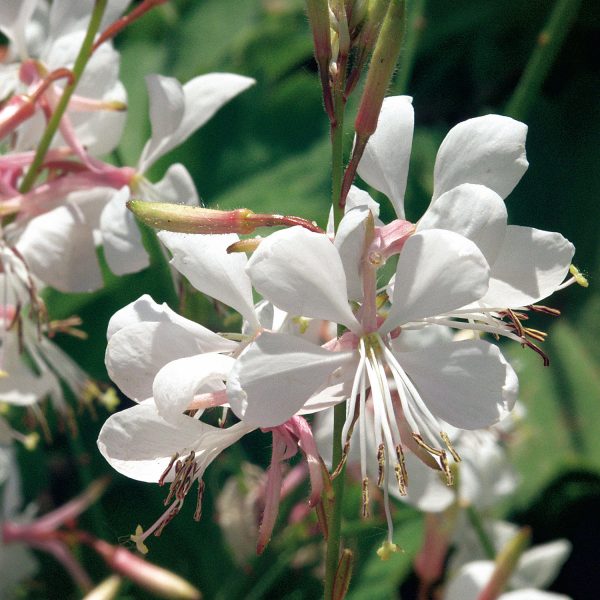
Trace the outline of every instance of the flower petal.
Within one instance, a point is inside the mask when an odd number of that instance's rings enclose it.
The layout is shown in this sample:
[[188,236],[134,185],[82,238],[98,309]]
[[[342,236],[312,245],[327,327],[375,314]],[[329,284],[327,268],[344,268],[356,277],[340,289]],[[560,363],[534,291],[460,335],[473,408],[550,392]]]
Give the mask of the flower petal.
[[228,254],[225,249],[240,238],[235,234],[211,235],[174,233],[161,230],[157,235],[173,256],[171,263],[179,272],[185,276],[196,289],[230,306],[236,310],[255,327],[260,327],[254,309],[251,283],[245,271],[247,259],[244,254],[236,253]]
[[484,428],[496,423],[508,414],[514,405],[518,392],[518,380],[514,371],[496,346],[480,340],[470,340],[446,344],[420,351],[399,353],[397,357],[401,365],[411,379],[433,415],[456,427],[469,430]]
[[335,383],[341,373],[342,367],[353,360],[353,352],[331,352],[294,336],[264,332],[243,351],[229,375],[227,386],[227,395],[232,409],[236,415],[246,423],[259,427],[273,427],[281,424],[296,414],[302,407],[310,396],[322,386]]
[[164,419],[172,421],[174,415],[178,417],[186,410],[197,393],[214,391],[226,388],[223,384],[235,361],[232,357],[216,353],[206,353],[185,357],[168,363],[157,373],[152,386],[154,399],[159,412]]
[[482,252],[490,265],[494,262],[499,252],[505,235],[507,223],[507,212],[505,204],[501,197],[492,190],[484,186],[475,184],[463,184],[446,192],[433,202],[417,224],[417,231],[422,231],[426,229],[445,229],[458,233],[474,242]]
[[494,572],[495,566],[493,561],[474,561],[464,565],[453,579],[451,579],[445,590],[444,600],[477,600],[479,595],[491,578]]
[[509,226],[499,254],[491,269],[489,290],[481,300],[486,306],[516,308],[532,304],[552,294],[568,274],[571,261],[575,251],[574,246],[559,233],[549,232],[521,226]]
[[[111,415],[101,429],[97,443],[100,452],[113,468],[124,475],[140,481],[158,482],[176,452],[182,457],[194,450],[201,477],[204,470],[221,451],[237,441],[252,429],[243,423],[239,423],[228,428],[217,428],[192,418],[182,415],[170,422],[165,421],[159,414],[153,402],[148,401],[141,404]],[[165,480],[171,482],[173,475],[172,470]]]
[[105,360],[107,369],[111,378],[124,394],[133,400],[140,401],[152,396],[152,386],[154,378],[160,369],[168,363],[174,360],[207,352],[222,351],[220,344],[214,344],[214,333],[210,336],[198,336],[178,324],[162,321],[164,322],[143,322],[134,324],[119,330],[110,337],[107,348]]
[[517,587],[532,586],[538,588],[543,588],[549,586],[557,576],[572,550],[572,545],[567,539],[561,539],[545,544],[535,546],[524,552],[519,561],[516,571],[511,579],[511,584]]
[[148,255],[142,243],[141,234],[133,214],[126,208],[126,202],[129,198],[129,188],[124,186],[121,190],[117,191],[101,213],[100,222],[105,258],[112,272],[118,275],[137,272],[147,267],[150,263]]
[[346,278],[339,254],[334,246],[325,235],[312,232],[300,227],[292,227],[272,234],[263,240],[248,262],[247,271],[257,291],[274,304],[291,315],[318,318],[342,324],[356,332],[360,327],[350,308],[347,298]]
[[32,272],[49,285],[63,292],[83,292],[92,291],[102,286],[103,281],[97,259],[92,227],[78,209],[71,206],[61,206],[32,220],[27,226],[20,238],[17,247],[26,260]]
[[157,199],[162,202],[182,204],[197,206],[199,203],[198,195],[191,176],[185,167],[181,163],[177,163],[170,166],[165,175],[159,182],[153,185],[153,192],[158,197],[153,199]]
[[411,236],[405,244],[400,254],[396,271],[392,305],[386,320],[381,328],[382,332],[387,333],[399,325],[448,312],[480,298],[486,293],[488,285],[489,267],[483,255],[473,242],[454,232],[438,229],[432,229],[419,232]]
[[408,96],[395,96],[384,99],[376,130],[369,140],[357,170],[361,178],[370,185],[387,196],[392,203],[398,218],[404,219],[404,200],[411,150],[414,125],[414,111],[412,105],[412,98]]
[[[173,79],[155,75],[148,78],[148,90],[151,103],[151,118],[153,129],[153,135],[143,151],[139,167],[142,172],[167,152],[184,142],[187,138],[212,117],[224,104],[255,83],[253,79],[239,75],[224,73],[210,73],[192,79],[183,86]],[[153,103],[153,94],[157,94]]]
[[467,120],[458,124],[449,132],[439,148],[434,169],[434,200],[453,188],[464,183],[482,184],[495,191],[504,199],[513,190],[528,167],[525,151],[526,125],[508,117],[497,115],[487,115]]

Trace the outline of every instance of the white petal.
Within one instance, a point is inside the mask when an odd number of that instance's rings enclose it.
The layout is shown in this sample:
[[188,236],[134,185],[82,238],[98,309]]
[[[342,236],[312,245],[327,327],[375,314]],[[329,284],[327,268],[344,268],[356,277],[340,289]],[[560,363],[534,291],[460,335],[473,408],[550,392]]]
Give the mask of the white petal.
[[528,167],[525,151],[525,140],[527,132],[527,126],[508,117],[497,115],[488,115],[467,120],[455,126],[444,139],[437,154],[434,172],[434,199],[453,188],[464,183],[482,184],[495,191],[504,199],[513,190]]
[[379,203],[372,199],[369,193],[360,189],[353,185],[352,185],[346,198],[345,213],[347,213],[357,207],[364,207],[368,208],[376,219],[376,224],[381,224],[377,222],[377,217],[379,217],[380,209]]
[[456,427],[467,430],[485,428],[502,419],[513,408],[518,392],[518,381],[514,371],[504,358],[497,347],[484,341],[463,341],[446,344],[420,351],[401,353],[397,355],[399,362],[409,376],[433,415]]
[[[171,82],[164,82],[170,78],[161,77],[160,84],[170,88],[169,98],[170,102],[162,103],[163,108],[170,110],[173,117],[166,120],[158,114],[160,106],[156,105],[156,116],[152,116],[153,130],[152,140],[145,147],[140,160],[140,170],[144,171],[161,156],[182,143],[193,133],[213,116],[224,104],[255,83],[253,79],[239,75],[224,73],[210,73],[192,79],[181,88],[183,93],[183,115],[180,110],[179,99],[175,100],[174,88],[175,84]],[[151,90],[149,85],[149,93],[151,101],[154,89],[158,84],[153,80]],[[154,122],[160,123],[160,134],[154,132]]]
[[474,242],[482,252],[490,265],[494,262],[499,252],[505,235],[507,223],[507,213],[505,204],[501,197],[492,190],[484,186],[475,184],[462,184],[441,195],[437,200],[433,202],[418,223],[417,231],[428,229],[446,229],[460,234]]
[[153,380],[157,372],[168,363],[174,360],[207,352],[214,352],[222,349],[213,345],[213,337],[199,337],[175,323],[162,321],[164,322],[145,322],[134,324],[119,330],[110,337],[107,348],[105,360],[108,373],[124,394],[133,400],[140,401],[151,396]]
[[126,202],[129,198],[129,188],[125,187],[115,193],[102,212],[100,222],[105,258],[112,272],[118,275],[137,272],[149,266],[149,258],[143,246],[139,229],[134,216],[126,207]]
[[334,240],[334,244],[337,249],[344,268],[347,287],[347,298],[354,300],[362,300],[363,294],[361,272],[361,263],[365,248],[366,220],[369,214],[369,209],[364,206],[359,206],[346,212],[339,224]]
[[273,427],[285,422],[300,410],[310,396],[323,385],[335,383],[342,370],[340,368],[353,360],[353,352],[330,352],[294,336],[263,332],[254,343],[250,344],[239,357],[229,376],[227,384],[227,394],[232,409],[236,415],[246,423],[259,427]]
[[451,311],[480,298],[486,293],[488,285],[489,267],[482,254],[474,243],[460,235],[450,231],[437,229],[421,231],[411,236],[405,244],[400,254],[396,271],[392,306],[381,330],[386,333],[398,325]]
[[197,393],[214,391],[225,387],[222,382],[226,380],[229,372],[235,362],[234,358],[216,353],[207,353],[174,360],[163,367],[156,375],[153,385],[153,395],[159,413],[167,420],[172,421],[173,415],[179,416],[186,410]]
[[526,227],[509,226],[500,253],[492,266],[490,277],[490,287],[486,295],[481,299],[481,303],[489,306],[515,308],[529,305],[551,295],[562,282],[568,273],[572,258],[575,251],[574,246],[559,233],[544,231]]
[[17,247],[26,260],[31,270],[45,283],[63,292],[81,292],[92,291],[101,287],[103,282],[97,259],[92,227],[78,210],[70,206],[61,206],[32,220],[27,226],[18,243]]
[[240,253],[227,254],[226,248],[240,238],[235,234],[213,235],[187,234],[160,231],[157,236],[173,255],[171,263],[179,272],[185,276],[196,289],[230,306],[236,310],[255,327],[259,326],[254,309],[251,284],[245,270],[247,259],[245,255]]
[[112,316],[108,324],[107,335],[108,340],[115,333],[127,326],[145,322],[163,322],[172,323],[180,326],[190,334],[202,340],[205,347],[216,349],[213,351],[232,351],[237,347],[237,343],[224,338],[195,322],[181,316],[171,309],[166,303],[158,304],[147,293],[140,298],[119,310]]
[[0,31],[7,36],[14,46],[13,52],[18,56],[23,59],[27,57],[26,37],[26,27],[32,16],[37,4],[37,0],[4,0],[0,4]]
[[463,566],[458,573],[450,582],[445,589],[444,600],[477,600],[479,595],[491,578],[495,568],[493,561],[474,561]]
[[188,171],[182,164],[177,163],[170,166],[165,175],[159,182],[153,185],[154,199],[164,202],[197,206],[199,203],[198,195],[192,179]]
[[360,327],[349,306],[347,297],[346,278],[340,257],[335,247],[325,235],[312,232],[300,227],[293,227],[272,234],[263,241],[248,262],[247,271],[256,290],[278,307],[294,316],[303,316],[323,319],[342,324],[356,332]]
[[152,128],[152,136],[145,146],[140,159],[138,170],[143,173],[164,153],[163,148],[167,148],[170,138],[180,125],[182,121],[185,109],[185,102],[183,88],[179,81],[174,78],[154,74],[146,76],[146,82],[148,90],[150,119]]
[[558,594],[551,592],[544,591],[532,588],[526,588],[502,594],[499,598],[499,600],[571,600],[571,598],[562,594]]
[[404,219],[404,200],[411,150],[414,125],[414,111],[412,105],[412,98],[407,96],[395,96],[384,99],[376,131],[370,138],[358,167],[357,172],[363,180],[376,189],[384,193],[391,200],[398,218]]
[[[98,438],[98,447],[100,452],[113,468],[124,475],[140,481],[157,482],[165,470],[175,453],[183,457],[194,450],[200,469],[200,475],[212,460],[224,449],[237,441],[252,429],[241,422],[229,428],[217,428],[183,415],[169,423],[161,418],[152,400],[109,416],[103,427]],[[172,471],[165,481],[173,480]]]
[[440,472],[424,466],[422,462],[412,453],[406,453],[405,458],[409,483],[407,487],[408,494],[402,497],[399,493],[396,482],[390,482],[389,490],[391,495],[398,499],[406,502],[424,512],[441,512],[448,508],[455,500],[455,490],[442,481]]
[[520,559],[515,573],[510,582],[516,587],[533,586],[531,587],[542,588],[549,586],[557,576],[572,550],[572,546],[570,542],[563,539],[541,545],[535,546],[523,553]]

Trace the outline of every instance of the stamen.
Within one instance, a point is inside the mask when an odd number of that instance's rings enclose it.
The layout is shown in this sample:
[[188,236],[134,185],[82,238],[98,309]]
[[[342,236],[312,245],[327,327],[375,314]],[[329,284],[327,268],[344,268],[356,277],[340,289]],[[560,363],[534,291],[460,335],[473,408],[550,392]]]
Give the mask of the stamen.
[[431,454],[440,458],[445,454],[443,450],[436,449],[425,442],[420,434],[416,432],[412,432],[412,436],[416,443],[421,447]]
[[169,463],[167,467],[163,472],[160,478],[159,479],[158,484],[159,486],[163,486],[165,482],[165,480],[171,470],[172,469],[175,462],[179,457],[179,453],[175,453],[171,458]]
[[405,462],[405,457],[402,448],[399,443],[396,448],[397,463],[395,467],[395,472],[398,483],[399,489],[400,494],[403,496],[407,494],[408,478]]
[[202,513],[202,504],[203,496],[205,488],[205,483],[201,478],[198,482],[198,487],[196,507],[193,517],[194,521],[200,521]]
[[446,445],[447,448],[451,454],[456,463],[461,462],[461,458],[454,448],[450,441],[448,434],[444,431],[440,431],[440,436]]
[[366,476],[362,481],[362,511],[361,513],[363,518],[367,518],[370,516],[369,507],[369,496],[368,483],[368,479]]
[[384,478],[385,462],[385,455],[384,444],[380,443],[378,448],[377,455],[378,469],[378,473],[377,486],[380,487],[382,486]]
[[340,474],[346,463],[350,447],[350,442],[346,441],[343,448],[341,457],[340,461],[331,475],[332,480],[336,478]]
[[533,311],[539,312],[553,316],[560,316],[562,312],[558,309],[541,305],[529,305],[527,308]]
[[442,451],[439,458],[442,469],[446,477],[447,485],[452,486],[454,482],[453,474],[450,468],[446,453]]

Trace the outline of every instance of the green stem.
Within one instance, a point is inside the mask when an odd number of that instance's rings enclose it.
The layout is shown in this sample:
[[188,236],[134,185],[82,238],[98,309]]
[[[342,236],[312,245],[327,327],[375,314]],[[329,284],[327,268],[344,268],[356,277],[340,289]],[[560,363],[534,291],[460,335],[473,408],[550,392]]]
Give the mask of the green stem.
[[559,51],[566,36],[575,20],[582,0],[557,0],[545,27],[538,36],[537,45],[531,56],[519,82],[506,108],[505,113],[513,118],[522,119],[526,118],[537,95]]
[[[333,85],[333,98],[334,118],[331,129],[332,156],[332,202],[334,213],[334,221],[336,229],[345,211],[340,205],[344,166],[343,147],[343,137],[345,104],[343,97],[345,74],[338,73],[339,79]],[[326,555],[326,570],[324,592],[324,600],[331,600],[333,596],[334,583],[340,555],[340,547],[342,508],[345,478],[345,469],[342,469],[333,482],[333,502],[329,516]],[[345,403],[340,403],[334,409],[334,420],[332,452],[332,469],[336,468],[342,457],[342,446],[341,441],[342,431],[346,416]]]
[[[345,479],[345,466],[333,481],[333,488],[334,498],[328,525],[328,533],[326,557],[326,573],[324,595],[325,600],[332,600],[336,573],[339,561],[340,552],[342,509]],[[332,468],[335,469],[342,457],[341,435],[346,416],[345,402],[335,406],[334,411],[333,445],[332,454]]]
[[34,158],[26,174],[20,187],[20,193],[26,193],[31,189],[37,177],[53,138],[60,124],[61,119],[67,107],[71,97],[80,79],[86,65],[92,53],[92,49],[95,36],[100,26],[102,17],[108,0],[96,0],[92,14],[85,37],[74,64],[72,81],[65,86],[61,97],[48,123],[36,150]]
[[490,560],[495,560],[496,556],[496,551],[493,543],[485,529],[480,516],[476,509],[470,504],[466,509],[466,515],[476,534],[480,542],[486,556]]
[[425,24],[425,14],[426,0],[415,0],[411,7],[408,19],[408,23],[403,50],[400,57],[400,61],[398,69],[398,75],[394,87],[397,94],[406,94],[412,76],[416,56],[416,52]]

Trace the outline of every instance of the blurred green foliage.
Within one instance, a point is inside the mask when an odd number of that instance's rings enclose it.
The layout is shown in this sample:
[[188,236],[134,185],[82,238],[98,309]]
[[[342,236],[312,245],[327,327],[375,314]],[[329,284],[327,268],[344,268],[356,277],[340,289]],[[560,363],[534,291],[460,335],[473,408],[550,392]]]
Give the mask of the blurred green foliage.
[[[171,162],[183,162],[190,171],[204,202],[210,206],[295,214],[325,222],[329,204],[329,153],[327,124],[323,109],[302,0],[177,0],[152,11],[116,40],[122,55],[122,79],[130,95],[127,129],[114,161],[134,165],[149,134],[144,76],[156,72],[186,80],[209,71],[228,71],[256,77],[257,85],[230,103],[184,145],[156,164],[151,176],[158,179]],[[551,300],[565,314],[556,322],[540,317],[535,323],[551,333],[546,346],[552,365],[544,369],[538,356],[530,351],[511,346],[510,354],[518,368],[527,415],[513,452],[523,482],[519,492],[506,510],[544,528],[544,539],[574,533],[560,525],[558,514],[567,514],[570,506],[598,506],[600,462],[600,295],[596,287],[599,265],[600,173],[598,162],[600,139],[599,3],[586,0],[527,117],[529,171],[508,200],[510,222],[561,232],[577,246],[576,264],[590,276],[590,289],[570,288]],[[408,217],[418,218],[430,200],[435,152],[445,133],[458,121],[489,112],[503,113],[554,2],[546,0],[453,0],[428,1],[406,92],[413,96],[416,124],[407,200]],[[315,536],[307,530],[291,528],[245,568],[235,566],[214,519],[214,496],[239,459],[266,460],[270,449],[252,447],[258,438],[249,437],[233,455],[220,457],[209,470],[202,522],[193,523],[188,505],[159,539],[149,539],[150,559],[188,578],[209,598],[319,598],[318,555],[292,562],[297,545],[314,545]],[[114,311],[146,292],[158,301],[172,300],[168,273],[148,231],[146,236],[155,253],[151,270],[118,279],[106,272],[106,288],[94,295],[47,294],[52,318],[80,314],[89,340],[56,338],[94,377],[108,381],[103,366],[106,324]],[[421,519],[411,508],[396,506],[397,540],[406,551],[385,564],[374,555],[383,535],[383,526],[359,521],[359,500],[348,493],[346,528],[354,533],[351,544],[357,555],[351,599],[395,598],[420,542]],[[29,501],[48,491],[56,503],[74,495],[85,479],[110,471],[95,449],[96,434],[106,415],[99,409],[97,418],[81,415],[81,438],[76,446],[60,434],[53,445],[22,454]],[[139,522],[147,527],[161,513],[163,490],[113,475],[113,485],[102,501],[104,533],[112,543],[127,537]],[[77,597],[68,584],[43,585],[31,589],[31,598]],[[600,586],[588,596],[576,587],[579,570],[560,580],[561,590],[578,598],[598,598]],[[44,559],[42,581],[64,581],[56,564]],[[559,508],[538,499],[548,485],[562,499]],[[204,322],[209,303],[192,303],[191,316]],[[141,598],[145,595],[131,585],[121,598]],[[580,527],[576,544],[590,544]],[[350,115],[356,109],[356,97],[349,104]],[[346,141],[349,150],[353,137],[349,130]]]

